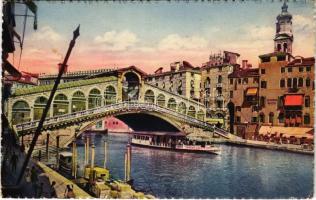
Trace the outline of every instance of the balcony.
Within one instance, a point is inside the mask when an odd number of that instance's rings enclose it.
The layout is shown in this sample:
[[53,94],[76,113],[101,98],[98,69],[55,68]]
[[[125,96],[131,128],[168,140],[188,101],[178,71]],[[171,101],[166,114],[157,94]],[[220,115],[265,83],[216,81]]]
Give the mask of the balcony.
[[223,87],[223,83],[217,83],[216,86],[216,88],[222,88]]

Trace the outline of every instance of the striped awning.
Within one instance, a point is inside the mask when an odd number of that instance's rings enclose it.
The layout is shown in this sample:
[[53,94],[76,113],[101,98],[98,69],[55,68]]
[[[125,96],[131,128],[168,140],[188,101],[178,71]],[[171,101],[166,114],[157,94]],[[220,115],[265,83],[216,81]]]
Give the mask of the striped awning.
[[257,95],[258,89],[259,88],[248,88],[246,94],[248,96],[253,96]]

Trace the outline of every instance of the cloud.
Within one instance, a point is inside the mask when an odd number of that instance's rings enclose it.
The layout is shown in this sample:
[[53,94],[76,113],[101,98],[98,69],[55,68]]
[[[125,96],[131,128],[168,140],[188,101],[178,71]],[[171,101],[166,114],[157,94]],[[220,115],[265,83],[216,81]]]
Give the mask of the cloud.
[[187,37],[183,37],[177,34],[170,34],[161,40],[158,45],[158,49],[161,50],[194,50],[205,49],[208,45],[208,41],[204,38],[196,36]]
[[302,15],[294,15],[293,18],[293,26],[294,32],[301,34],[311,34],[315,32],[315,24],[311,16],[310,18],[309,18]]
[[37,31],[32,33],[29,40],[37,42],[42,42],[40,41],[49,42],[55,43],[53,42],[59,42],[63,40],[60,34],[55,31],[54,29],[49,26],[43,26]]
[[129,48],[134,46],[138,41],[138,39],[135,33],[133,33],[127,30],[119,32],[118,32],[115,30],[107,32],[106,32],[101,36],[96,36],[94,40],[94,43],[102,46],[106,49],[112,51],[123,51],[128,49]]

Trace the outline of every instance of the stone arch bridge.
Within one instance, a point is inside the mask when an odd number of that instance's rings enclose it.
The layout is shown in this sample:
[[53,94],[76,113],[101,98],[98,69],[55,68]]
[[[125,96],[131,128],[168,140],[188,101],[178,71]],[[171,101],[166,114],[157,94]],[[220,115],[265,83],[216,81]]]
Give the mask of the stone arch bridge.
[[[165,90],[144,82],[144,73],[135,67],[128,67],[130,68],[120,69],[113,74],[65,83],[60,84],[54,98],[48,114],[44,123],[43,131],[49,131],[70,128],[74,132],[75,127],[81,124],[81,132],[94,122],[108,116],[116,116],[136,130],[141,129],[147,126],[151,127],[165,127],[170,130],[173,129],[181,131],[187,134],[191,133],[193,127],[201,131],[212,132],[223,137],[228,138],[228,133],[223,130],[215,128],[204,121],[205,117],[206,109],[203,104],[183,96],[172,93]],[[20,89],[15,91],[5,104],[5,114],[18,135],[27,135],[34,132],[45,107],[53,85],[43,85],[30,88]],[[153,122],[141,123],[142,119],[136,120],[128,120],[142,115],[146,116],[146,119],[153,119]],[[73,137],[73,133],[68,135]]]

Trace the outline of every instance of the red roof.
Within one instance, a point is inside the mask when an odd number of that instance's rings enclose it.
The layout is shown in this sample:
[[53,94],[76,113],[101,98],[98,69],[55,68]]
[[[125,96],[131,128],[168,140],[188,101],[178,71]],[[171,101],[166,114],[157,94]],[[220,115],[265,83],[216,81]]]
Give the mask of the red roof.
[[116,71],[121,72],[122,72],[132,69],[138,72],[143,75],[147,75],[147,73],[140,69],[134,66],[128,66],[130,67],[121,68]]
[[315,59],[314,57],[310,57],[306,58],[300,57],[299,58],[295,57],[295,59],[289,63],[288,64],[287,66],[311,66],[315,64]]
[[288,106],[301,106],[303,103],[303,95],[286,95],[285,100],[285,104],[283,105]]

